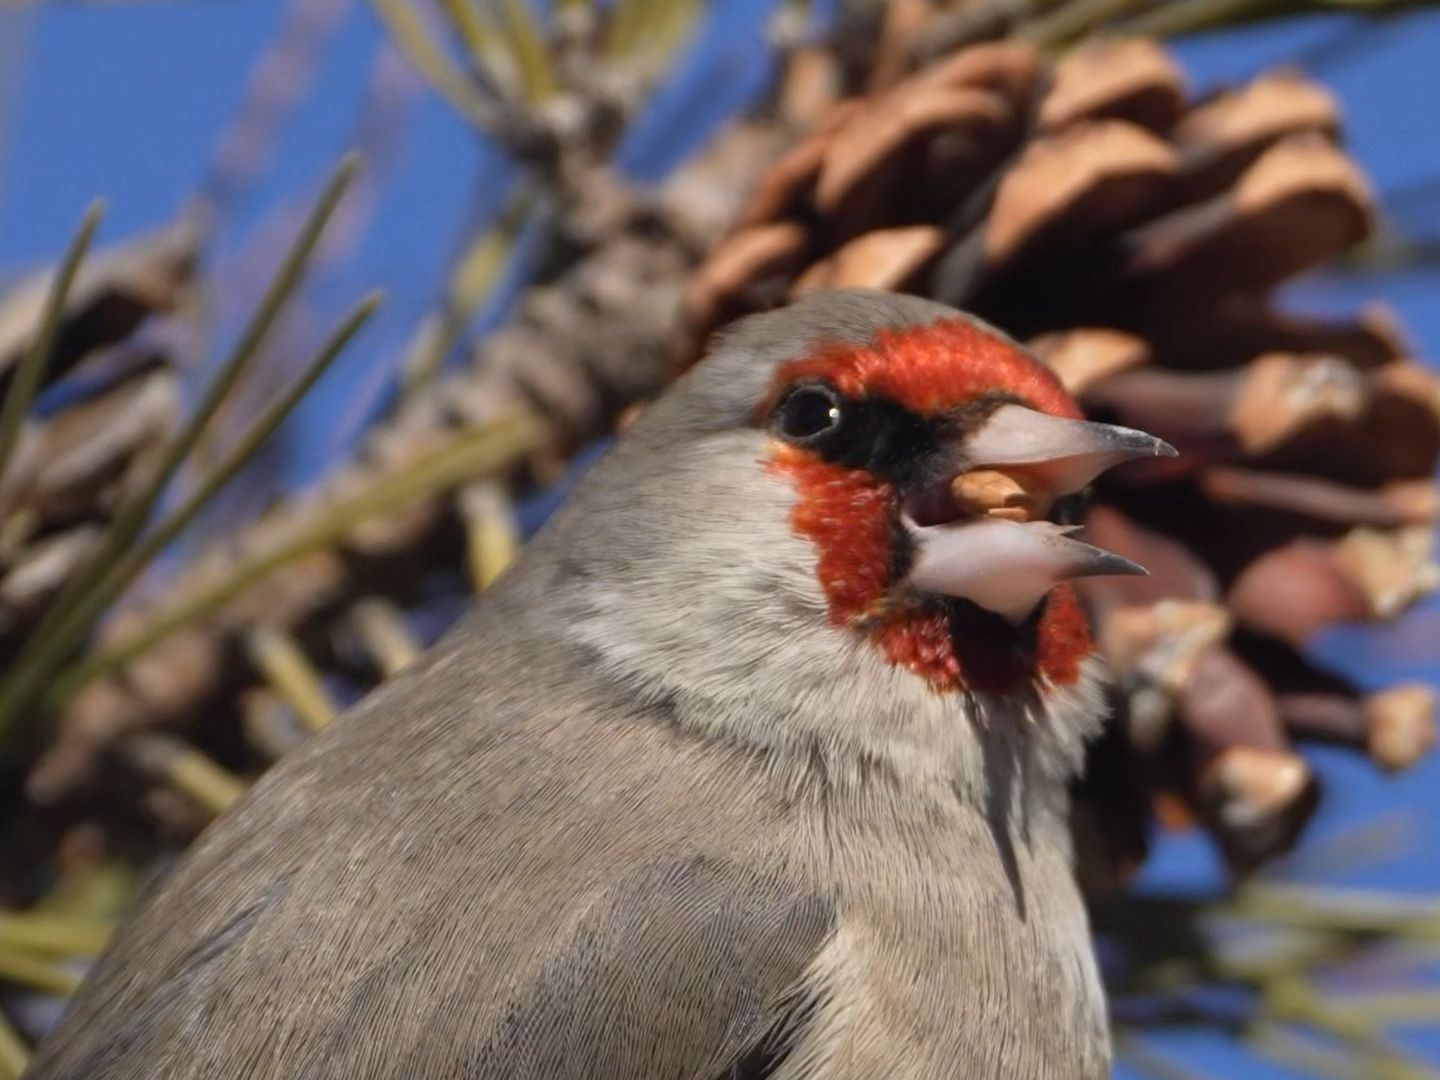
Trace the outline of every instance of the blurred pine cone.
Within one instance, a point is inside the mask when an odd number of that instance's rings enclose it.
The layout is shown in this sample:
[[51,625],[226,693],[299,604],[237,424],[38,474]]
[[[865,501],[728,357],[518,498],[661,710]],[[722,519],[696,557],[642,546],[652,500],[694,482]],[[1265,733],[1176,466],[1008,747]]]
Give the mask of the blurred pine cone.
[[1438,583],[1430,545],[1438,500],[1431,479],[1440,449],[1440,383],[1412,360],[1392,318],[1377,308],[1352,321],[1323,322],[1282,314],[1272,296],[1284,280],[1344,253],[1370,232],[1374,201],[1363,175],[1338,144],[1337,107],[1323,88],[1284,71],[1194,102],[1174,61],[1153,41],[1101,39],[1075,48],[1052,65],[1020,42],[976,44],[870,96],[840,100],[761,179],[737,227],[695,273],[687,298],[687,360],[723,322],[816,288],[857,286],[915,292],[973,311],[1033,346],[1095,417],[1153,431],[1181,449],[1178,461],[1118,471],[1100,485],[1089,527],[1096,542],[1148,565],[1150,578],[1092,580],[1085,589],[1100,645],[1114,672],[1115,725],[1095,752],[1075,820],[1093,889],[1119,881],[1142,860],[1151,813],[1170,823],[1205,822],[1235,868],[1248,868],[1288,847],[1315,806],[1317,782],[1292,741],[1310,737],[1357,746],[1387,770],[1408,767],[1435,742],[1434,695],[1413,685],[1367,696],[1301,654],[1313,634],[1338,622],[1391,619]]

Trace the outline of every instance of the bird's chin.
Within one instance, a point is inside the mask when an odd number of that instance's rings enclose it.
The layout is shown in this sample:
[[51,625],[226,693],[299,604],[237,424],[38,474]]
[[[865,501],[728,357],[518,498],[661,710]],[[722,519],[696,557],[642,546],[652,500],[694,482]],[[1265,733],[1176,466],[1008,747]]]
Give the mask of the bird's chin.
[[1136,563],[1075,538],[1078,526],[1066,526],[1047,520],[1021,522],[992,516],[922,525],[907,514],[902,517],[914,554],[904,583],[920,593],[964,599],[1015,624],[1023,623],[1052,589],[1062,582],[1085,576],[1146,574],[1145,570]]

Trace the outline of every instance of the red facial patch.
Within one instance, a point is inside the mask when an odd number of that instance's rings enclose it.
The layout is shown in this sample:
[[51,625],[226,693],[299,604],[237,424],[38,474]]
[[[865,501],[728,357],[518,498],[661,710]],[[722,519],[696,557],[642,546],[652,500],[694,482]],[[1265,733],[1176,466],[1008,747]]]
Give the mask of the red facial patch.
[[1060,417],[1083,418],[1082,412],[1052,372],[1005,341],[964,320],[947,320],[916,328],[881,331],[869,346],[860,347],[836,343],[824,345],[805,357],[784,364],[777,374],[776,393],[804,378],[826,379],[850,397],[889,397],[922,416],[947,411],[996,391],[1012,394],[1037,409]]
[[[945,605],[895,601],[890,590],[899,496],[888,482],[868,472],[829,463],[804,450],[784,445],[776,451],[774,466],[790,476],[798,492],[791,527],[814,543],[819,555],[817,570],[834,625],[865,631],[891,662],[921,676],[937,691],[1008,691],[1042,677],[1060,686],[1074,683],[1092,646],[1086,618],[1071,587],[1053,589],[1030,640],[1024,641],[996,616],[962,609],[953,627]],[[800,379],[826,379],[850,397],[887,397],[924,416],[954,409],[987,394],[1003,391],[1055,416],[1080,417],[1082,413],[1051,372],[1010,345],[961,319],[911,329],[881,332],[869,347],[830,344],[779,369],[774,397]]]

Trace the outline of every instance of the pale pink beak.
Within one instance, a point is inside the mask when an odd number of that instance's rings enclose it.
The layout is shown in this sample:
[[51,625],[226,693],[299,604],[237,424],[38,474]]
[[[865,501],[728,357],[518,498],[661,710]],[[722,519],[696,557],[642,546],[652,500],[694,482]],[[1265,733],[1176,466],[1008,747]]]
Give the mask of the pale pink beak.
[[932,492],[905,509],[904,522],[918,549],[906,581],[917,590],[967,599],[1018,624],[1030,615],[1046,593],[1062,581],[1087,576],[1147,573],[1142,566],[1072,537],[1077,528],[1044,520],[1056,498],[1082,489],[1103,471],[1119,463],[1139,458],[1176,456],[1176,450],[1162,440],[1133,429],[1057,417],[1018,405],[1003,405],[964,444],[965,469],[948,480],[943,491]]

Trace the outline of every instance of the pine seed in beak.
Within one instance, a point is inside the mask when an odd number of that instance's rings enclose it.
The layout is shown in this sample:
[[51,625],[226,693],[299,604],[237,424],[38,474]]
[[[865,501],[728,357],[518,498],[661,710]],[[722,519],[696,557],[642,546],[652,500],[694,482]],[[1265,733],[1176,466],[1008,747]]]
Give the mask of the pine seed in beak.
[[1053,496],[1040,485],[1027,483],[1025,477],[992,469],[980,469],[960,474],[952,481],[951,494],[956,506],[968,516],[985,516],[1022,523],[1044,519],[1050,511],[1053,501]]

